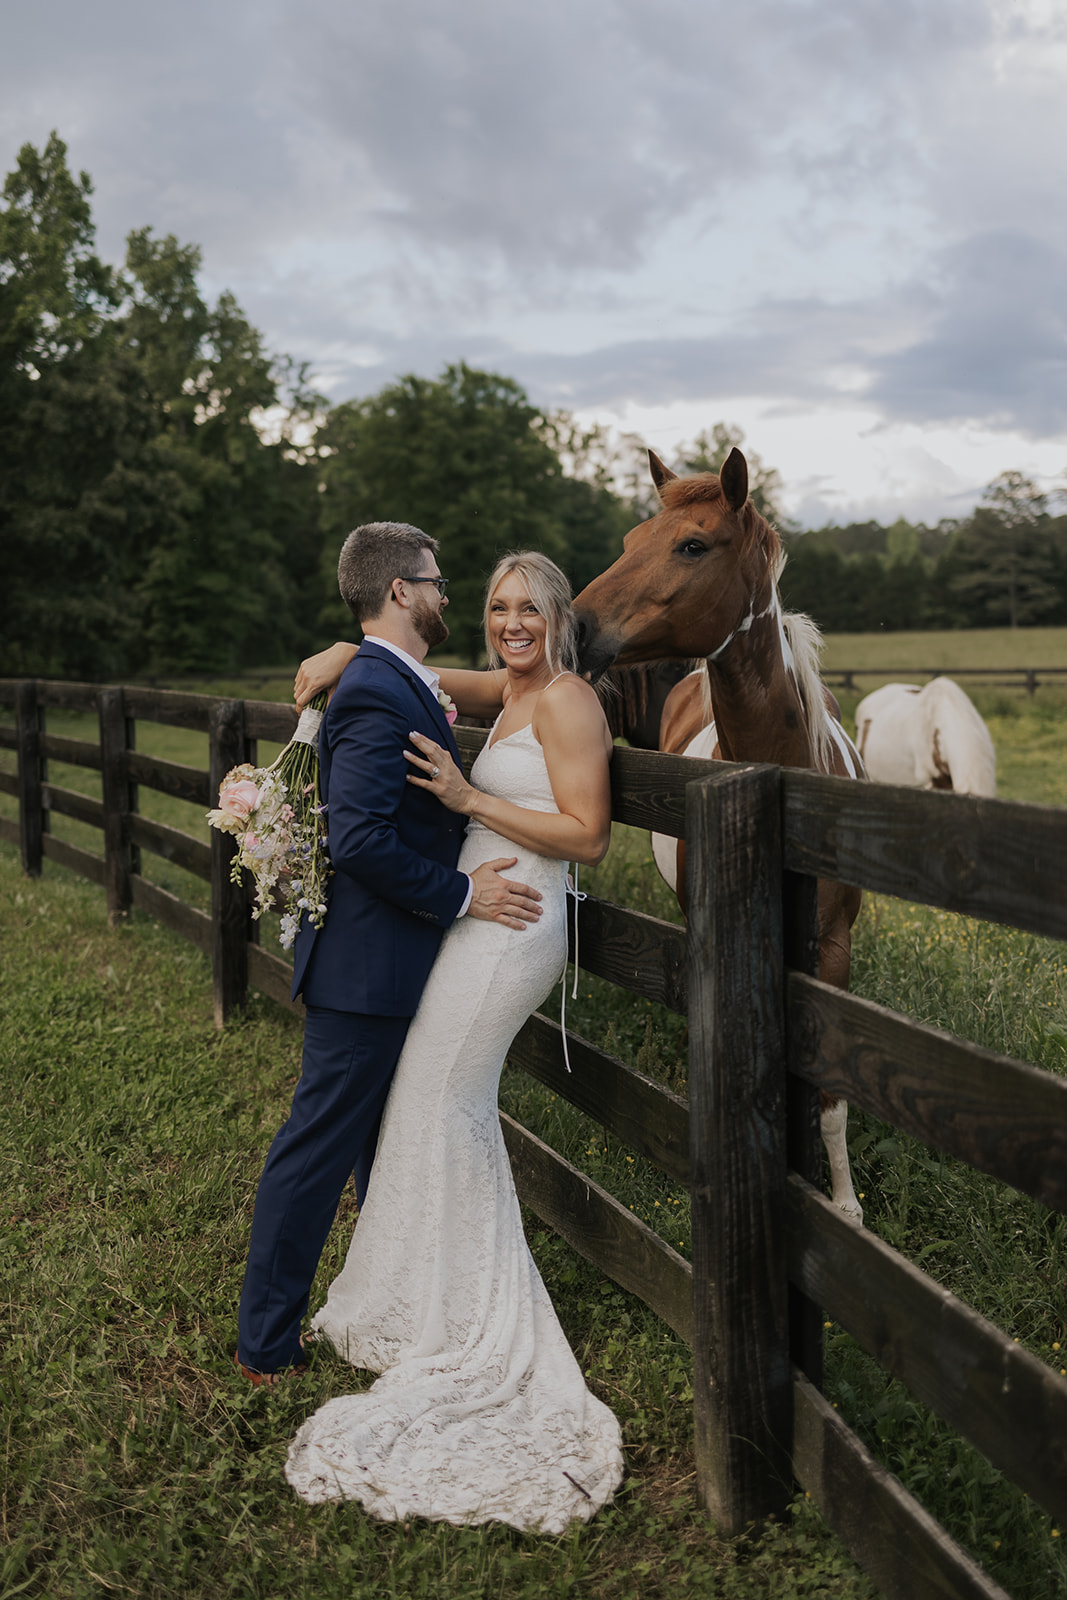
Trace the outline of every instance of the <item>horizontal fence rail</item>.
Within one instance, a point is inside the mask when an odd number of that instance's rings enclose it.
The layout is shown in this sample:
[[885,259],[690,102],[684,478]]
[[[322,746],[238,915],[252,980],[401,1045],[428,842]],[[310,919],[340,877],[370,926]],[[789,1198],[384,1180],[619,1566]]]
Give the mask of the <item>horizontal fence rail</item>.
[[1060,939],[1067,939],[1067,857],[1064,808],[844,781],[809,773],[782,771],[786,864],[791,871],[853,884],[858,887]]
[[873,678],[907,682],[916,677],[930,680],[943,676],[955,679],[966,677],[984,680],[989,686],[998,687],[1024,686],[1032,696],[1042,682],[1067,676],[1067,667],[985,667],[977,668],[955,667],[932,668],[926,667],[851,667],[823,668],[822,672],[823,681],[829,685],[850,690],[857,690],[856,678]]
[[1067,1079],[1000,1055],[794,972],[787,979],[790,1070],[820,1089],[889,1122],[909,1135],[1009,1184],[1054,1209],[1067,1213]]
[[[808,1182],[816,1090],[826,1091],[1061,1212],[1067,1212],[1067,1082],[825,985],[814,976],[814,879],[823,878],[1067,940],[1067,812],[1054,808],[858,784],[801,772],[671,757],[619,748],[612,762],[613,819],[686,840],[697,887],[687,929],[591,896],[580,903],[570,951],[583,970],[690,1019],[688,1102],[591,1043],[570,1036],[568,1074],[559,1025],[535,1013],[515,1038],[508,1064],[544,1084],[691,1193],[695,1242],[691,1265],[617,1199],[510,1117],[501,1120],[521,1199],[591,1262],[648,1303],[693,1349],[700,1493],[726,1532],[784,1506],[794,1476],[886,1594],[904,1600],[1002,1596],[1002,1591],[874,1458],[804,1375],[818,1370],[818,1319],[827,1311],[863,1349],[1053,1515],[1067,1516],[1067,1382],[894,1250],[844,1217]],[[0,792],[18,799],[19,823],[0,819],[0,835],[18,844],[29,872],[49,858],[104,886],[115,921],[134,908],[158,918],[212,957],[217,1019],[223,1022],[253,986],[292,1011],[289,964],[257,944],[246,892],[228,881],[231,842],[216,833],[208,843],[137,812],[141,786],[208,808],[222,774],[264,739],[283,743],[296,727],[293,707],[139,688],[0,681],[0,705],[13,707],[14,721],[0,724],[0,749],[16,753],[18,774],[0,773]],[[209,771],[149,757],[135,748],[136,723],[150,719],[208,735]],[[141,875],[141,850],[171,861],[212,885],[212,915],[194,909]],[[48,732],[49,707],[98,715],[100,744]],[[49,760],[101,771],[102,802],[49,779]],[[50,833],[53,813],[100,830],[103,855],[72,845]],[[486,739],[482,730],[456,729],[468,763]]]
[[790,1277],[894,1376],[900,1378],[917,1398],[929,1405],[1054,1516],[1067,1512],[1067,1382],[878,1238],[848,1222],[823,1196],[794,1175],[788,1183]]

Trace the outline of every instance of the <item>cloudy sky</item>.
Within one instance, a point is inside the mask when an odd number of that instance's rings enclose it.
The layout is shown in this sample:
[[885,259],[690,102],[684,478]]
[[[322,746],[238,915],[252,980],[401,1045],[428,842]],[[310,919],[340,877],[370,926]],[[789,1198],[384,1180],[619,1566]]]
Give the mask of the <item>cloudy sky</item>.
[[996,473],[1017,466],[1052,487],[1067,468],[1067,15],[1063,0],[477,0],[188,0],[176,8],[137,0],[2,0],[0,152],[9,171],[21,144],[60,131],[72,166],[92,174],[100,253],[118,261],[127,231],[145,224],[203,247],[205,289],[231,288],[272,348],[311,362],[318,386],[334,400],[370,393],[406,371],[433,375],[458,358],[518,378],[538,405],[561,405],[667,450],[720,419],[743,427],[748,445],[784,476],[786,509],[807,525],[862,516],[937,518],[964,512]]

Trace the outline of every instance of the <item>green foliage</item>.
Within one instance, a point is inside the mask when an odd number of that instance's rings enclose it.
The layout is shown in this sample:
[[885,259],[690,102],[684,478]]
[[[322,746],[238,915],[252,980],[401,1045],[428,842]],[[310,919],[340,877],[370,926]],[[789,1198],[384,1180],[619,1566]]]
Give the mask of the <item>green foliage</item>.
[[[130,236],[125,273],[115,273],[95,257],[87,174],[75,181],[67,170],[64,144],[53,134],[42,154],[27,144],[5,185],[0,220],[0,521],[8,563],[0,603],[0,672],[94,678],[148,669],[222,667],[292,655],[309,643],[318,599],[315,477],[291,442],[314,405],[301,375],[269,357],[229,294],[209,308],[197,290],[198,249],[139,230]],[[273,440],[262,436],[262,413],[281,409]]]
[[[471,662],[481,654],[481,588],[497,556],[509,548],[538,547],[561,563],[577,592],[617,557],[626,529],[657,509],[643,445],[632,435],[614,444],[601,428],[582,430],[566,412],[540,411],[511,378],[455,364],[433,380],[409,374],[371,397],[327,409],[300,366],[268,352],[230,293],[209,304],[199,290],[200,249],[142,227],[130,234],[121,271],[95,254],[89,176],[70,174],[63,142],[54,133],[41,151],[25,144],[0,196],[0,531],[7,560],[0,596],[0,674],[94,678],[236,669],[297,658],[353,626],[336,592],[336,556],[346,533],[361,520],[413,521],[441,539],[454,651]],[[782,585],[786,601],[831,632],[1067,623],[1067,517],[1051,517],[1042,495],[1018,472],[1001,474],[974,515],[961,524],[865,523],[795,534],[782,516],[780,474],[748,450],[750,493],[759,510],[786,531],[790,558]],[[742,431],[720,420],[674,453],[676,471],[717,471]]]
[[950,628],[977,628],[1003,624],[1014,627],[1067,624],[1067,517],[1050,516],[1045,496],[1019,472],[1005,472],[988,487],[982,504],[963,522],[946,521],[933,528],[900,520],[887,529],[875,523],[832,526],[793,536],[787,542],[789,561],[781,584],[788,607],[809,613],[825,632],[905,631]]
[[0,220],[0,530],[5,552],[5,582],[0,588],[0,639],[7,671],[83,670],[97,655],[121,660],[121,640],[130,633],[123,603],[128,554],[127,523],[150,490],[137,466],[138,443],[145,435],[149,419],[132,364],[118,352],[113,321],[122,293],[114,274],[93,254],[88,175],[75,180],[67,170],[64,146],[54,134],[41,154],[28,144],[5,182]]
[[322,452],[324,561],[330,595],[323,618],[326,629],[352,628],[331,580],[340,546],[351,527],[370,520],[410,521],[441,540],[441,565],[450,578],[448,620],[454,650],[475,663],[482,648],[483,583],[499,555],[514,549],[540,549],[560,563],[578,589],[615,557],[629,519],[604,484],[564,475],[558,448],[571,442],[565,417],[546,418],[513,380],[460,365],[448,366],[438,380],[408,375],[367,400],[346,402],[332,410],[317,438]]
[[144,230],[131,236],[126,261],[133,293],[123,333],[129,348],[135,350],[159,416],[164,420],[152,448],[158,474],[172,486],[172,496],[136,588],[143,634],[154,666],[199,670],[281,658],[308,640],[316,596],[317,543],[312,472],[285,448],[295,419],[307,414],[312,398],[301,392],[291,397],[283,439],[267,445],[256,422],[278,400],[277,367],[229,294],[222,294],[215,309],[204,304],[195,285],[200,251],[179,246],[173,236],[157,242]]
[[[718,422],[709,430],[701,431],[692,443],[680,445],[676,459],[671,463],[672,469],[682,474],[719,473],[731,449],[743,446],[745,433],[739,426]],[[761,515],[777,526],[791,526],[780,510],[780,501],[783,485],[779,472],[765,464],[757,452],[750,449],[745,452],[749,477],[749,497]]]
[[1062,580],[1063,555],[1067,549],[1067,518],[1053,525],[1047,513],[1047,498],[1019,472],[1005,472],[995,479],[986,492],[984,502],[957,535],[949,587],[968,620],[995,625],[1005,623],[1010,626],[1067,621],[1067,595]]
[[899,520],[888,529],[874,522],[831,527],[786,537],[788,560],[780,585],[786,607],[810,614],[824,632],[921,630],[943,623],[943,607],[939,602],[938,557],[948,549],[951,535],[947,526],[931,529]]

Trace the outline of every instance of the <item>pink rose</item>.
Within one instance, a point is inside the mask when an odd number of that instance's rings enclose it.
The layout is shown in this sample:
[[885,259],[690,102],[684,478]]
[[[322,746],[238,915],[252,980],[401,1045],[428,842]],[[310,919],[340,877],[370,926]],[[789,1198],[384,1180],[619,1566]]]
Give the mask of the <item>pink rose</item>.
[[246,778],[235,782],[223,782],[219,796],[219,809],[240,821],[246,820],[259,803],[259,790],[255,783]]

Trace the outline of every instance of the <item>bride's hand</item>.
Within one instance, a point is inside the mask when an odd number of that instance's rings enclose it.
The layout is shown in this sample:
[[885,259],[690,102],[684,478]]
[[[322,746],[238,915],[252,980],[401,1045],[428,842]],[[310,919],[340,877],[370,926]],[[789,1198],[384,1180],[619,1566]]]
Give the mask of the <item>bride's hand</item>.
[[479,792],[470,785],[456,766],[449,753],[427,736],[413,732],[409,736],[420,754],[404,751],[405,758],[419,772],[408,774],[407,782],[428,790],[437,796],[448,809],[462,814],[473,815],[474,803]]
[[331,697],[345,668],[358,652],[358,646],[344,642],[338,642],[327,649],[302,661],[296,675],[294,685],[294,699],[297,706],[303,708],[321,689],[329,689]]

